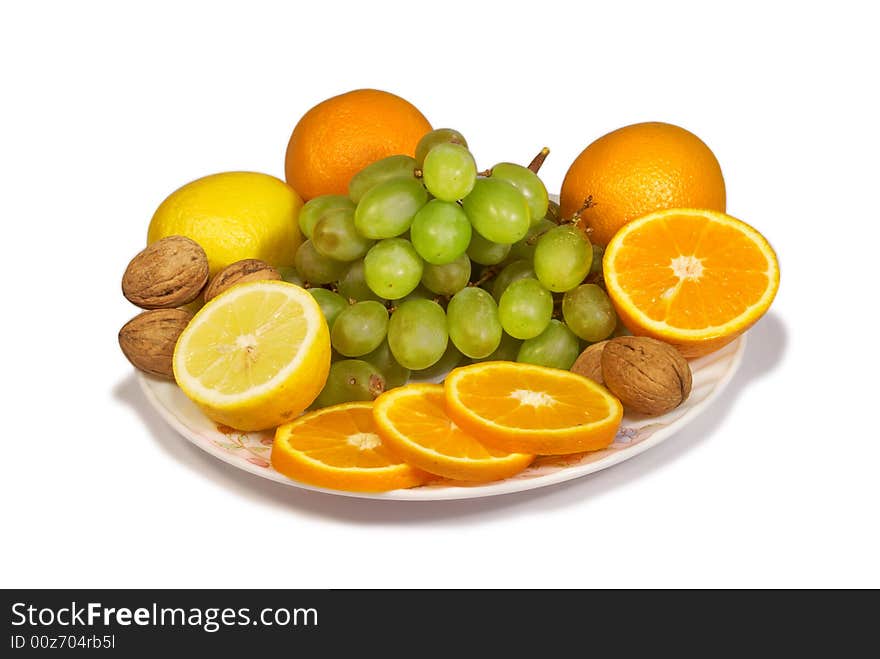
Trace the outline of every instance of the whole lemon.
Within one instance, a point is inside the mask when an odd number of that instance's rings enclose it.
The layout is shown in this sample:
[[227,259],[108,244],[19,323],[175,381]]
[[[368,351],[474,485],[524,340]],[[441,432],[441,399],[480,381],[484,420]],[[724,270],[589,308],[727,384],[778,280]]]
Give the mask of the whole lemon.
[[277,267],[293,265],[295,252],[302,240],[298,222],[298,216],[303,203],[298,194],[282,180],[266,174],[251,172],[226,172],[206,176],[186,184],[167,197],[154,213],[148,231],[148,244],[170,235],[183,235],[199,243],[206,252],[212,274],[237,261],[248,258],[259,259]]

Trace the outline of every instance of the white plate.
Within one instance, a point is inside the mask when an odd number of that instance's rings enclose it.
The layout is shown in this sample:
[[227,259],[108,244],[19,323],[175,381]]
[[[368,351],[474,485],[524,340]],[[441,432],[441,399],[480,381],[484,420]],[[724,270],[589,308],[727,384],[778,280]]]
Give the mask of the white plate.
[[237,431],[223,432],[190,401],[174,383],[139,373],[139,381],[148,400],[164,419],[182,435],[203,450],[232,465],[257,476],[295,487],[353,497],[389,500],[430,501],[485,497],[534,489],[581,477],[617,464],[657,445],[693,421],[723,390],[739,367],[746,343],[744,335],[721,350],[692,362],[693,380],[692,392],[686,403],[664,416],[648,418],[626,414],[615,440],[609,448],[595,452],[568,456],[540,457],[523,472],[506,480],[477,485],[451,485],[443,482],[410,489],[378,493],[356,493],[322,489],[292,480],[274,470],[269,463],[273,432],[244,433]]

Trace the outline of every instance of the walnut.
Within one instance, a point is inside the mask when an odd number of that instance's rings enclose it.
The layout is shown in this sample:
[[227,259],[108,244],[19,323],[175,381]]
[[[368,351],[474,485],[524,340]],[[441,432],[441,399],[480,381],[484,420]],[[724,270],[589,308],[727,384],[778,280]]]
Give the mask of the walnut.
[[173,379],[172,358],[177,340],[192,318],[193,314],[181,309],[157,309],[143,312],[132,319],[122,327],[118,336],[120,347],[131,364],[140,370],[153,375]]
[[689,364],[681,354],[671,345],[646,337],[623,336],[607,341],[601,356],[602,375],[606,386],[629,410],[648,415],[661,415],[673,409],[686,400],[690,393],[692,384],[692,376]]
[[277,269],[260,260],[254,259],[244,259],[231,264],[219,272],[211,279],[204,292],[204,300],[207,302],[234,285],[247,282],[265,280],[282,280],[281,275]]
[[173,308],[189,303],[197,298],[208,279],[209,269],[207,257],[202,247],[192,240],[183,236],[168,236],[150,245],[133,258],[126,269],[122,281],[122,290],[126,298],[134,304],[145,309]]
[[604,385],[604,381],[602,373],[601,356],[608,341],[601,341],[586,348],[579,356],[571,368],[571,371],[593,380],[599,384]]

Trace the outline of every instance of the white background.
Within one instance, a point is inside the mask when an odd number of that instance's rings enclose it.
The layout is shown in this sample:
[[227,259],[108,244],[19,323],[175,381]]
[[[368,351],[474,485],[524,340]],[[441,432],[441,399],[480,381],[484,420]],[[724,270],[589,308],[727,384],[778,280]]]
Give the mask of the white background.
[[[876,332],[878,316],[878,45],[866,2],[734,4],[544,2],[359,3],[348,10],[333,3],[142,3],[5,3],[0,11],[0,232],[2,280],[2,414],[0,586],[189,587],[880,586],[878,519],[880,456]],[[545,143],[553,149],[541,175],[555,192],[570,162],[590,141],[617,127],[642,120],[674,121],[703,137],[721,161],[728,187],[728,211],[761,229],[780,255],[782,284],[772,311],[752,330],[744,364],[729,389],[703,417],[667,443],[611,470],[557,487],[493,499],[432,504],[361,501],[306,492],[257,479],[219,462],[177,436],[149,409],[115,340],[118,329],[135,311],[119,294],[120,275],[131,256],[143,247],[150,214],[168,193],[193,178],[219,171],[244,168],[281,176],[288,133],[305,110],[329,96],[362,86],[393,90],[418,106],[435,126],[453,126],[465,133],[482,167],[501,160],[527,161]]]

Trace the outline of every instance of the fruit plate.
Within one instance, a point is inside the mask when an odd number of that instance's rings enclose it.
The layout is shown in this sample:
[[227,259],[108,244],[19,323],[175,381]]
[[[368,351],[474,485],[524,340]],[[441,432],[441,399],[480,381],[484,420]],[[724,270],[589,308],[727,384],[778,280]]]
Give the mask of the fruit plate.
[[386,500],[430,501],[477,498],[518,492],[552,485],[584,476],[617,464],[659,444],[692,422],[724,389],[738,369],[745,349],[746,339],[745,334],[721,350],[691,362],[693,381],[692,393],[685,403],[668,414],[656,418],[626,414],[612,446],[600,451],[564,456],[538,457],[526,470],[511,478],[485,484],[463,485],[440,481],[416,488],[379,493],[357,493],[323,489],[292,480],[274,470],[269,462],[274,432],[270,431],[246,433],[218,426],[205,417],[174,383],[138,373],[140,384],[149,402],[170,425],[188,440],[211,455],[251,474],[293,487],[345,496]]

